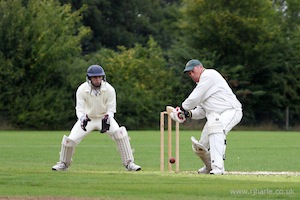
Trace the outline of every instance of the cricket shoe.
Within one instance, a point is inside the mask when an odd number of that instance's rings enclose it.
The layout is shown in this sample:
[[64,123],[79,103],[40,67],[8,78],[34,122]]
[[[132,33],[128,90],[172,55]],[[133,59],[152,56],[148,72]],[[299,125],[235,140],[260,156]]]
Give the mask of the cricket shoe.
[[127,170],[130,171],[140,171],[141,170],[141,166],[137,165],[132,162],[130,162],[126,167]]
[[59,162],[51,168],[53,169],[51,170],[56,171],[66,171],[68,168],[65,163]]
[[198,174],[209,174],[210,173],[210,169],[209,171],[205,165],[204,167],[203,167],[198,170]]
[[221,168],[214,166],[212,170],[211,169],[210,174],[219,175],[223,175],[224,173],[224,168]]

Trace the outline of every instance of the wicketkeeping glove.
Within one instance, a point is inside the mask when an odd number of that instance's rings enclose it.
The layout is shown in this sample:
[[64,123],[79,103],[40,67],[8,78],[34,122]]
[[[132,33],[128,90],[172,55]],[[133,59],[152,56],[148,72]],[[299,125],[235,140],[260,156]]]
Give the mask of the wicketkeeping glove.
[[89,121],[91,121],[87,115],[83,116],[80,120],[81,122],[81,128],[85,131],[86,131],[86,127]]
[[102,129],[99,131],[102,133],[104,133],[108,131],[110,127],[109,120],[109,116],[107,113],[102,119]]

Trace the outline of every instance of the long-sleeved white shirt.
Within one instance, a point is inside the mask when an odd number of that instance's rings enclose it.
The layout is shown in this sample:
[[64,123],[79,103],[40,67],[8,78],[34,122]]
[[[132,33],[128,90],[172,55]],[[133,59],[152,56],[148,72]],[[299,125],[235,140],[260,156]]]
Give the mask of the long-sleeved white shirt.
[[100,118],[106,114],[108,114],[112,115],[117,112],[116,111],[116,93],[114,88],[108,82],[102,81],[101,88],[100,86],[100,90],[97,95],[93,91],[90,86],[87,82],[81,84],[78,88],[76,92],[76,114],[79,120],[80,119],[85,115],[88,115],[89,118],[96,118],[100,117]]
[[[201,75],[200,79],[197,85],[188,97],[182,104],[183,109],[187,110],[191,110],[195,109],[195,113],[192,110],[193,117],[194,119],[194,114],[199,115],[195,118],[204,118],[206,113],[214,112],[220,114],[229,109],[241,109],[242,105],[241,104],[226,81],[219,72],[213,69],[206,69]],[[202,108],[204,112],[200,113],[200,111]]]

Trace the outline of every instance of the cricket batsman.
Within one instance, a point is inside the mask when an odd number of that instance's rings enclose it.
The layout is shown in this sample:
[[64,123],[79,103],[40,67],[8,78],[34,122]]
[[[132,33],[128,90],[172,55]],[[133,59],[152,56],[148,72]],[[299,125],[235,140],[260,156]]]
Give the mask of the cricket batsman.
[[197,140],[193,137],[191,138],[192,142],[192,149],[196,155],[200,157],[204,164],[204,166],[198,170],[198,174],[215,174],[217,175],[224,174],[225,170],[224,164],[226,145],[226,137],[230,130],[240,122],[242,118],[242,106],[234,93],[220,73],[213,69],[206,69],[199,60],[195,59],[188,61],[183,71],[185,73],[196,83],[196,86],[189,96],[185,99],[180,107],[176,107],[170,115],[172,119],[181,123],[185,122],[187,117],[196,120],[206,118],[206,122],[203,128],[201,135],[200,140]]
[[76,114],[78,119],[71,131],[69,136],[63,136],[61,144],[61,148],[59,162],[51,168],[55,171],[65,171],[70,167],[75,148],[88,134],[95,130],[97,130],[104,134],[109,135],[114,142],[115,140],[121,159],[122,163],[128,171],[137,171],[141,170],[141,166],[135,164],[133,155],[127,131],[124,126],[120,127],[114,118],[114,113],[116,113],[116,93],[114,87],[107,82],[104,70],[100,65],[91,65],[87,70],[86,81],[79,86],[76,92]]

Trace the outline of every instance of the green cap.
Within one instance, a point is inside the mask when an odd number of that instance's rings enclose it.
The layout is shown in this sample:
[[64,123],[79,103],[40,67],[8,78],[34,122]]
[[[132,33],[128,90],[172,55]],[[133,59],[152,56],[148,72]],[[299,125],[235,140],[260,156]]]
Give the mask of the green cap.
[[197,66],[201,65],[202,67],[202,64],[199,60],[193,59],[189,61],[188,61],[183,72],[185,73],[186,72],[193,70],[194,67]]

